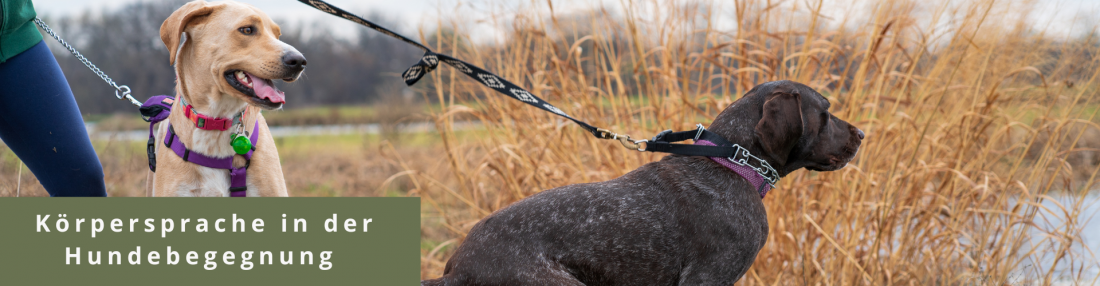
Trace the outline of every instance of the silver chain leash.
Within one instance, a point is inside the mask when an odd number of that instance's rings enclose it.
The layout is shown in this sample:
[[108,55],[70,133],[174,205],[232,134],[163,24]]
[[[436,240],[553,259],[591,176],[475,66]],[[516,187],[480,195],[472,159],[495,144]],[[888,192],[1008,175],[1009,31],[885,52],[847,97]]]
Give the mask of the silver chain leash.
[[118,85],[108,76],[101,70],[92,63],[74,48],[62,39],[39,18],[35,17],[34,21],[40,28],[55,39],[69,51],[87,67],[112,87],[116,89],[115,94],[117,98],[121,100],[125,99],[131,101],[129,102],[139,107],[143,105],[131,96],[131,91],[129,87],[125,85]]

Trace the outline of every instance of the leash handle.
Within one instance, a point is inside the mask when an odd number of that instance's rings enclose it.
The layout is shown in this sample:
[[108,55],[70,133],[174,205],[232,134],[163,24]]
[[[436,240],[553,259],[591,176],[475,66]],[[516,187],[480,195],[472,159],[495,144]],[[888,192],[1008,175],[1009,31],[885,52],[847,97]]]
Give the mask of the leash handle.
[[106,73],[101,70],[65,41],[40,19],[36,17],[34,21],[41,29],[51,36],[61,44],[80,61],[93,72],[113,88],[116,89],[115,94],[117,98],[121,100],[125,99],[135,106],[141,107],[142,103],[138,101],[131,96],[131,91],[129,87],[125,85],[119,85],[109,77]]

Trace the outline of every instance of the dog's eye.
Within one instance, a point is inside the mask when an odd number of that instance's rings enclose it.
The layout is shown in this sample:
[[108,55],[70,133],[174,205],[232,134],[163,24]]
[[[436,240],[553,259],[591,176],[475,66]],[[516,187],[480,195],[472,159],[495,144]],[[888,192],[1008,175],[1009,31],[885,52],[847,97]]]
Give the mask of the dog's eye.
[[248,35],[252,35],[254,31],[254,28],[250,26],[248,27],[242,27],[238,29],[242,34]]

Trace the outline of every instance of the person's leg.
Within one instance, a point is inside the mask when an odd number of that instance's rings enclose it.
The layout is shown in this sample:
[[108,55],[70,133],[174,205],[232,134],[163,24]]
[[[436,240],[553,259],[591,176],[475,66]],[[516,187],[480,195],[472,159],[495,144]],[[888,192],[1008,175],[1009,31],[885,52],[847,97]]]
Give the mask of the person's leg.
[[0,137],[29,168],[51,196],[106,196],[102,166],[91,144],[78,107],[68,84],[54,57],[43,41],[30,49],[0,64]]

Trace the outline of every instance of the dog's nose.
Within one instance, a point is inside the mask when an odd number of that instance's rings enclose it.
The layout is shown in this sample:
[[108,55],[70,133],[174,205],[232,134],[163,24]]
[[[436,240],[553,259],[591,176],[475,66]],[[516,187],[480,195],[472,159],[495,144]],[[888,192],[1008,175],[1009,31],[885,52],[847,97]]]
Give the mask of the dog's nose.
[[863,138],[864,140],[865,135],[863,131],[857,128],[857,130],[856,128],[858,138],[862,140]]
[[299,53],[289,53],[284,55],[282,59],[283,62],[287,67],[295,69],[301,69],[308,63],[305,57]]

